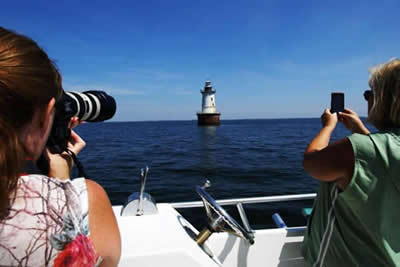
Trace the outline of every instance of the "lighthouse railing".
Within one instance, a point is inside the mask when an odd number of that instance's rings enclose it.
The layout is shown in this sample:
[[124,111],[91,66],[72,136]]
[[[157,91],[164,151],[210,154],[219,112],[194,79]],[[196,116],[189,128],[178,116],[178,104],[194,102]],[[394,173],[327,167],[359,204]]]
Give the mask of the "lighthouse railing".
[[211,93],[215,94],[216,92],[217,91],[213,89],[211,90],[206,90],[208,91],[204,90],[201,89],[200,91],[202,94],[207,93]]

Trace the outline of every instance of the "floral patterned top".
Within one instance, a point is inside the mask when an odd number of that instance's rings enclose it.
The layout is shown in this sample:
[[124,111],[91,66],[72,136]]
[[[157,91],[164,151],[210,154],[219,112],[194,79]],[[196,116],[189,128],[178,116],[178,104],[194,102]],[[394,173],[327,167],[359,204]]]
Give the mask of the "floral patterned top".
[[101,259],[95,251],[89,238],[88,211],[88,199],[85,178],[63,181],[41,175],[26,175],[19,178],[17,189],[12,200],[9,214],[0,224],[0,266],[95,266],[100,263]]

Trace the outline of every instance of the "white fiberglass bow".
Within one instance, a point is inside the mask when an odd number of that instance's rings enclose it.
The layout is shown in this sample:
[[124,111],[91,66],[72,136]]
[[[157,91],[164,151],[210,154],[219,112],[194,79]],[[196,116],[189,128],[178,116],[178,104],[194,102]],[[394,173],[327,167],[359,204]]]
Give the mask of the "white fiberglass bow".
[[[288,266],[292,267],[305,266],[301,253],[301,248],[305,227],[286,227],[281,224],[281,228],[264,229],[252,231],[242,204],[253,203],[261,203],[310,199],[314,198],[315,194],[276,196],[233,199],[215,201],[205,190],[205,186],[196,189],[202,201],[178,203],[167,203],[155,204],[150,195],[144,193],[144,184],[148,169],[144,173],[142,171],[142,184],[140,192],[130,196],[130,201],[126,205],[113,207],[119,225],[122,238],[122,254],[119,266],[130,266],[153,267],[161,266],[182,267],[225,267]],[[200,231],[194,227],[175,209],[180,208],[190,208],[205,206],[209,224]],[[221,207],[223,205],[236,205],[242,220],[243,227],[237,222]]]

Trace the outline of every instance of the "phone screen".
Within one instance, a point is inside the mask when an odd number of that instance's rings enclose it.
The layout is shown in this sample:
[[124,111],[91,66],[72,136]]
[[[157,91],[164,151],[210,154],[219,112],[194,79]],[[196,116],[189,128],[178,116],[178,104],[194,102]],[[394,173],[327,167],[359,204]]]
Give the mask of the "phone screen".
[[331,113],[337,112],[341,112],[344,111],[344,93],[342,92],[335,92],[331,93]]

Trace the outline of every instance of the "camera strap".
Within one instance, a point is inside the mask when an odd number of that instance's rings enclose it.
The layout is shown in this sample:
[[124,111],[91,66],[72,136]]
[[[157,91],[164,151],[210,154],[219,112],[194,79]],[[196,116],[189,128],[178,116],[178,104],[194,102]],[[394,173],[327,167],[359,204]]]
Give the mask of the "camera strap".
[[79,160],[74,152],[68,149],[66,149],[66,152],[70,155],[74,162],[78,170],[78,177],[82,177],[87,178],[87,176],[84,170],[83,166]]

